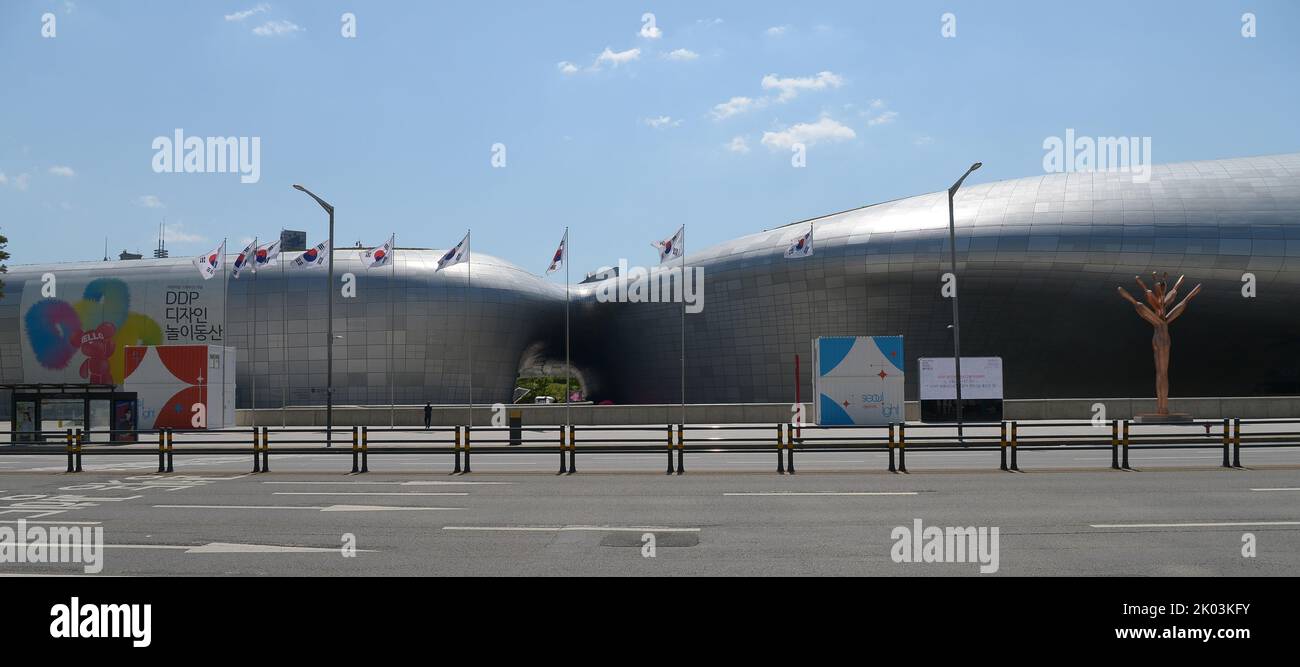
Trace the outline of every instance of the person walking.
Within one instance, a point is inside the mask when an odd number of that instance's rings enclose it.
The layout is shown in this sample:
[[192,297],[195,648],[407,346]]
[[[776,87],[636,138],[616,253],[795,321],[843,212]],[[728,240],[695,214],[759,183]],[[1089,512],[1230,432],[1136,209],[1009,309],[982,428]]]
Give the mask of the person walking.
[[426,430],[430,428],[431,424],[432,414],[433,409],[430,403],[426,403],[423,413],[424,415],[424,426]]

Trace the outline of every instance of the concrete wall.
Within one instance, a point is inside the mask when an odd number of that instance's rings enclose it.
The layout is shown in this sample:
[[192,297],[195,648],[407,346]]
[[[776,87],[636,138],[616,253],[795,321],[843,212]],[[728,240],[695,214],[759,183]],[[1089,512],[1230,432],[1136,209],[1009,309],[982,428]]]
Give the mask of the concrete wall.
[[[1111,398],[1107,399],[1055,399],[1009,400],[1004,403],[1004,417],[1009,420],[1087,420],[1093,417],[1095,403],[1105,407],[1104,419],[1128,419],[1137,414],[1154,411],[1155,399]],[[1233,417],[1242,418],[1300,417],[1300,396],[1171,398],[1171,411],[1187,413],[1198,419]],[[597,405],[584,404],[570,406],[573,423],[581,425],[638,425],[678,423],[681,418],[681,405]],[[700,424],[772,424],[788,422],[791,418],[790,403],[757,403],[753,404],[693,404],[687,406],[686,422]],[[338,426],[364,425],[387,426],[390,422],[390,408],[374,406],[336,406],[334,418]],[[508,406],[507,410],[520,410],[525,425],[557,425],[565,422],[565,405],[529,405]],[[284,422],[290,426],[324,426],[325,409],[317,407],[290,407],[284,414]],[[462,425],[469,422],[467,406],[436,406],[433,413],[433,424],[443,426]],[[393,414],[397,426],[423,426],[423,406],[398,406]],[[283,422],[280,409],[257,410],[257,425],[278,426]],[[474,424],[490,425],[492,414],[491,406],[475,406]],[[904,412],[908,421],[919,421],[919,403],[907,402]],[[237,422],[241,427],[253,424],[253,410],[239,410]],[[805,414],[811,415],[811,405],[805,404]]]

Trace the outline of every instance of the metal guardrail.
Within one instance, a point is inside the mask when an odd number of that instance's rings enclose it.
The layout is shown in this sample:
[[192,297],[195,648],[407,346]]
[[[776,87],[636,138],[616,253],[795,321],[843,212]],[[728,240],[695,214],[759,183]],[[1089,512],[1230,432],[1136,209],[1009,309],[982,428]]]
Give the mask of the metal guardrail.
[[[1132,471],[1130,450],[1221,448],[1224,468],[1242,468],[1242,449],[1300,447],[1300,419],[1222,419],[1170,424],[1142,424],[1128,419],[1105,422],[1011,421],[965,424],[962,439],[941,431],[954,429],[952,424],[897,423],[877,426],[828,426],[779,423],[772,426],[665,424],[656,436],[654,426],[460,426],[424,428],[336,427],[330,433],[351,439],[351,448],[333,448],[320,444],[326,429],[254,427],[224,430],[175,430],[117,431],[70,429],[22,434],[23,438],[0,450],[3,455],[50,455],[57,445],[43,444],[61,440],[69,473],[81,472],[83,456],[158,456],[158,473],[174,472],[177,438],[182,440],[181,453],[187,456],[224,455],[251,451],[254,473],[269,472],[270,455],[352,454],[352,473],[368,473],[370,454],[441,454],[453,457],[452,475],[472,473],[471,454],[559,454],[558,474],[575,474],[578,449],[608,454],[667,453],[666,474],[684,474],[686,454],[776,452],[778,474],[795,474],[795,452],[887,452],[889,472],[907,473],[907,452],[999,451],[999,470],[1020,471],[1019,451],[1111,450],[1111,469]],[[139,443],[156,440],[157,448],[140,447]],[[767,428],[775,429],[775,435],[760,435]],[[186,438],[200,435],[203,439],[185,443]]]

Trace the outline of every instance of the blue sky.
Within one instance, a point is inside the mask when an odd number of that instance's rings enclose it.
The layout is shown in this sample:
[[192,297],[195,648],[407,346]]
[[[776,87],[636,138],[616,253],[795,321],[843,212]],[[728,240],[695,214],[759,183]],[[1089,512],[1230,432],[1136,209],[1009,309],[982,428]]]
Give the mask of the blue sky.
[[[395,231],[401,246],[448,247],[473,227],[476,248],[542,273],[565,225],[571,226],[574,274],[625,258],[653,264],[650,242],[688,224],[688,250],[812,216],[945,188],[975,159],[986,165],[969,183],[1042,174],[1043,140],[1072,128],[1081,135],[1151,137],[1155,163],[1300,151],[1300,6],[1293,2],[523,2],[204,2],[5,0],[0,7],[0,224],[16,263],[99,259],[107,234],[110,253],[151,250],[165,216],[174,254],[203,252],[220,240],[275,236],[282,227],[307,230],[313,243],[325,234],[324,214],[290,184],[302,182],[336,205],[339,245],[378,244]],[[180,128],[189,136],[260,137],[261,180],[243,185],[236,174],[155,174],[151,142]],[[792,168],[789,141],[805,140],[808,166]],[[1257,38],[1241,37],[1241,15],[1255,13]],[[356,15],[356,38],[340,36],[342,13]],[[956,16],[956,37],[940,36],[945,11]],[[506,168],[490,165],[495,143],[506,145]],[[45,12],[55,14],[55,38],[40,35]],[[653,12],[655,31],[641,18]]]

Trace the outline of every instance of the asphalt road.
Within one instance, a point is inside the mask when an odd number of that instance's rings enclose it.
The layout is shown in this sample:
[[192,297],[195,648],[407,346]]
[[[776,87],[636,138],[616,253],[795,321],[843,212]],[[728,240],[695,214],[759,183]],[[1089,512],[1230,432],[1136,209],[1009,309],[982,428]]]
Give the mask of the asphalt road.
[[[369,474],[350,476],[350,455],[272,456],[272,473],[251,474],[251,454],[176,457],[176,473],[156,475],[156,457],[87,457],[81,474],[64,474],[64,457],[0,456],[0,528],[30,525],[103,527],[105,575],[780,575],[980,575],[978,563],[898,563],[890,558],[899,526],[998,528],[998,569],[993,575],[1300,575],[1300,450],[1249,450],[1243,455],[1245,470],[1223,469],[1219,450],[1134,450],[1131,471],[1111,471],[1108,451],[1022,451],[1022,473],[999,472],[996,452],[912,452],[907,475],[885,473],[885,455],[874,453],[799,453],[797,475],[777,476],[774,454],[688,453],[685,475],[664,476],[666,455],[579,453],[577,475],[557,476],[558,455],[478,454],[472,475],[449,476],[450,456],[371,456]],[[3,575],[83,574],[81,564],[0,563]],[[1253,535],[1255,557],[1243,557],[1244,535]],[[646,533],[654,534],[654,557],[643,556]],[[341,553],[350,534],[356,556]]]

